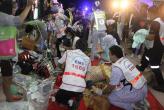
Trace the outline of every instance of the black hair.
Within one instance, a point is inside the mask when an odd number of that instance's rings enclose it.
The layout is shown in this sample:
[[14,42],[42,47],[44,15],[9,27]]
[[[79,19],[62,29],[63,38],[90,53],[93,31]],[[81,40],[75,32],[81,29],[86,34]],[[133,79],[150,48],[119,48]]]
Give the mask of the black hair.
[[72,46],[71,40],[67,38],[64,38],[62,41],[63,46],[70,47]]
[[150,30],[153,30],[153,34],[155,34],[155,36],[154,40],[160,40],[159,34],[160,28],[160,23],[156,21],[154,21],[151,23]]
[[111,47],[109,48],[111,49],[109,49],[111,53],[112,54],[116,56],[118,58],[124,57],[123,56],[123,52],[121,48],[119,46],[115,45]]
[[77,48],[75,49],[79,49],[84,52],[87,50],[88,46],[86,41],[82,39],[79,39],[76,43],[75,47]]
[[75,35],[75,33],[72,28],[68,27],[67,27],[65,31],[65,33],[72,33],[70,34]]
[[26,33],[29,33],[33,31],[34,30],[34,26],[32,25],[26,25],[25,30]]

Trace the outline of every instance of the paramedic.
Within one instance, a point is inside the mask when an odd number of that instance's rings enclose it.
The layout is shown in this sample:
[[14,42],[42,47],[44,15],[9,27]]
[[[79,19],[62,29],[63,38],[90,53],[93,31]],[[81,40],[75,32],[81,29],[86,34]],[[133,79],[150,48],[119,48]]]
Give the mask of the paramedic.
[[95,1],[96,10],[94,11],[92,16],[91,17],[91,35],[93,36],[92,38],[93,46],[92,44],[91,55],[91,60],[94,60],[94,58],[97,52],[96,50],[98,49],[96,49],[99,39],[100,41],[100,45],[102,48],[102,42],[103,36],[104,38],[106,34],[105,32],[107,28],[106,27],[106,19],[105,12],[100,9],[100,1]]
[[112,91],[108,98],[109,98],[110,103],[118,107],[122,108],[126,110],[133,110],[133,109],[132,105],[140,101],[144,100],[147,94],[147,86],[146,81],[143,75],[138,71],[133,63],[132,63],[125,57],[123,55],[122,49],[118,46],[112,46],[109,51],[110,58],[113,63],[112,66],[112,71],[110,81],[109,83],[109,87]]
[[[86,84],[85,79],[87,71],[90,69],[91,62],[89,57],[83,52],[85,52],[87,48],[87,44],[80,39],[79,39],[76,44],[76,49],[74,50],[67,50],[64,54],[61,59],[58,60],[58,63],[62,64],[65,63],[65,70],[63,76],[62,83],[60,87],[60,90],[57,92],[56,97],[55,96],[57,102],[63,105],[67,105],[69,106],[68,102],[72,97],[76,97],[80,96],[85,89],[86,88]],[[71,45],[70,46],[71,48]]]
[[[160,17],[155,19],[151,22],[149,34],[147,38],[145,38],[149,41],[149,45],[146,45],[147,48],[144,53],[141,61],[141,65],[139,67],[137,64],[137,68],[141,71],[144,71],[147,66],[150,65],[150,67],[154,74],[157,82],[157,85],[153,85],[153,89],[157,90],[158,91],[164,92],[164,79],[162,75],[162,73],[160,69],[160,65],[162,58],[164,50],[163,42],[164,32],[164,4],[161,4],[158,9],[159,13],[160,13]],[[151,41],[151,46],[150,44]]]

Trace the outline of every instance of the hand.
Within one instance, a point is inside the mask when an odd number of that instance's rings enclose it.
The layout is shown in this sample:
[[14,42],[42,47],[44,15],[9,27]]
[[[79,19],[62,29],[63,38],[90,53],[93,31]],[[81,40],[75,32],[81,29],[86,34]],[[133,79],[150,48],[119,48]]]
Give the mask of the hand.
[[35,0],[27,0],[27,6],[32,6],[34,4]]

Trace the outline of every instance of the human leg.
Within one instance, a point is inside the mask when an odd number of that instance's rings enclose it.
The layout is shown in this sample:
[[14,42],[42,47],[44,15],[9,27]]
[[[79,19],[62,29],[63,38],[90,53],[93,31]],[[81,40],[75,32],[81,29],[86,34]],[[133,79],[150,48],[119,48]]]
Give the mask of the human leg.
[[98,39],[98,31],[94,30],[93,33],[92,42],[94,43],[92,43],[91,56],[91,60],[94,60],[94,58],[97,52],[97,48],[95,47],[97,47]]
[[13,102],[13,101],[17,101],[21,99],[22,99],[22,97],[14,96],[10,93],[10,87],[12,83],[12,70],[13,72],[12,66],[10,61],[6,60],[7,61],[3,60],[3,62],[2,60],[0,64],[1,68],[2,76],[3,83],[2,81],[3,91],[6,97],[6,101]]
[[149,64],[149,62],[150,58],[148,57],[147,50],[145,50],[141,60],[141,65],[140,66],[138,65],[135,67],[140,71],[144,71],[145,69]]
[[116,97],[110,96],[109,99],[110,103],[115,106],[118,107],[122,108],[126,110],[133,110],[132,103],[123,102],[120,100],[116,99]]
[[69,106],[69,100],[75,97],[75,99],[77,102],[80,101],[81,97],[79,96],[83,94],[81,93],[75,92],[63,90],[64,89],[60,89],[57,93],[55,97],[57,102],[64,105]]
[[147,96],[147,85],[145,84],[141,89],[135,90],[137,89],[132,89],[132,91],[129,91],[129,88],[128,90],[128,92],[125,86],[122,90],[116,91],[112,91],[112,92],[109,96],[108,98],[111,104],[112,104],[121,108],[124,108],[125,110],[129,110],[133,109],[133,105],[137,102],[144,100]]
[[154,53],[157,55],[152,58],[151,56],[150,61],[150,67],[155,76],[156,82],[157,80],[157,85],[153,87],[154,89],[159,91],[164,92],[164,79],[162,75],[162,73],[160,68],[160,64],[162,59],[162,55],[164,54],[160,53],[162,54],[158,53]]

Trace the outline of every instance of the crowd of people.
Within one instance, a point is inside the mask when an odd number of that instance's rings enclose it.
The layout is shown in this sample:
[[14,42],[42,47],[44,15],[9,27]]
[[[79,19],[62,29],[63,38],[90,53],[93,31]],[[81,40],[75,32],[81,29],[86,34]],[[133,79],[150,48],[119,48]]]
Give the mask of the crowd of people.
[[[22,27],[25,31],[22,33],[31,41],[29,45],[23,44],[18,44],[22,47],[26,47],[27,49],[31,49],[42,54],[46,50],[51,50],[54,58],[58,58],[58,66],[64,70],[62,82],[60,88],[55,97],[58,103],[69,106],[69,101],[72,96],[77,96],[82,95],[87,85],[85,79],[87,73],[88,75],[91,67],[91,62],[96,59],[100,59],[102,63],[112,63],[112,71],[108,88],[112,91],[108,97],[110,103],[126,110],[133,110],[133,104],[138,102],[144,100],[147,95],[147,82],[143,75],[144,70],[149,66],[154,74],[157,83],[153,85],[153,89],[164,93],[164,79],[160,67],[164,50],[164,3],[162,3],[158,6],[149,6],[145,4],[141,4],[130,12],[123,12],[118,14],[114,13],[108,17],[106,12],[103,8],[100,1],[96,0],[93,6],[91,13],[85,14],[77,9],[76,10],[75,4],[70,3],[69,8],[64,10],[63,6],[56,0],[53,0],[48,3],[47,8],[43,17],[36,20],[25,20],[34,4],[34,0],[28,0],[27,4],[23,11],[19,15],[15,16],[15,14],[11,15],[5,13],[1,7],[0,10],[0,47],[0,64],[3,82],[3,90],[6,97],[6,101],[13,102],[21,99],[21,97],[12,96],[9,90],[12,83],[12,75],[13,71],[11,61],[16,54],[12,55],[13,48],[8,46],[2,46],[7,43],[3,43],[5,38],[11,39],[10,36],[14,36]],[[135,66],[130,60],[126,58],[126,52],[123,45],[127,39],[133,39],[132,48],[132,57],[138,56],[138,58],[142,63]],[[0,6],[2,6],[4,1],[0,1]],[[65,64],[65,66],[61,66],[61,64]],[[35,46],[31,48],[32,44]],[[14,29],[18,31],[13,31]]]

